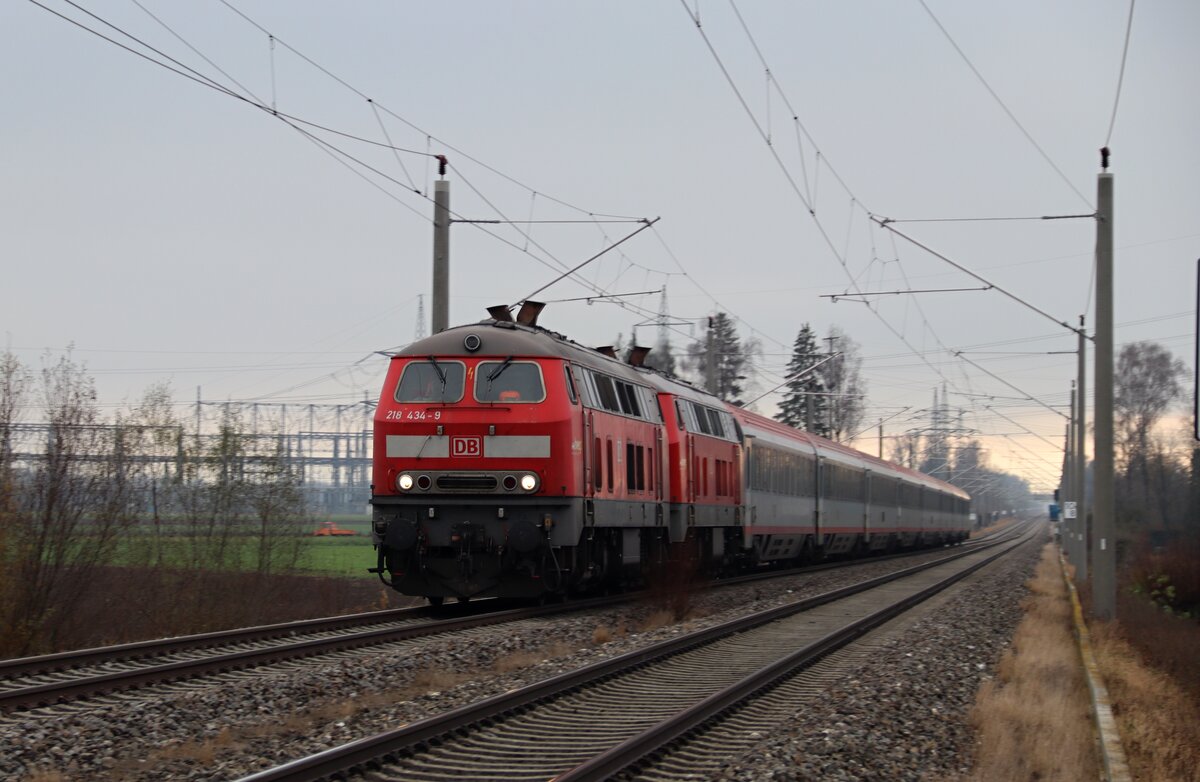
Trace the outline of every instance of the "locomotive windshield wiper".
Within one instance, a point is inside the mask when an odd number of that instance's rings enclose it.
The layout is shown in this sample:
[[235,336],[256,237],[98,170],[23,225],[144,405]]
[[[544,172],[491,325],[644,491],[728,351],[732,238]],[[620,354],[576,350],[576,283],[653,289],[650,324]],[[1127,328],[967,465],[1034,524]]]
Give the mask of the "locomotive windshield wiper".
[[514,356],[511,355],[505,358],[503,362],[487,375],[486,379],[487,385],[485,393],[485,397],[491,400],[491,388],[492,382],[502,374],[512,362]]
[[441,395],[443,402],[445,397],[447,378],[445,371],[441,368],[436,359],[432,354],[428,358],[438,375],[441,383]]
[[503,373],[511,363],[514,357],[515,356],[510,355],[495,369],[488,375],[486,379],[489,383],[499,377],[499,375]]

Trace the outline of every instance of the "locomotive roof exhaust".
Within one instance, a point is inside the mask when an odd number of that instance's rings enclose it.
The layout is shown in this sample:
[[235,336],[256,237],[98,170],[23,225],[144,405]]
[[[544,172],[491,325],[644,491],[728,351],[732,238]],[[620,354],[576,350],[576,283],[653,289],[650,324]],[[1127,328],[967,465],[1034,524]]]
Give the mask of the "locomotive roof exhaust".
[[496,305],[486,308],[489,314],[496,322],[514,322],[510,312],[510,307],[507,305]]
[[593,348],[598,352],[610,358],[617,358],[616,352],[614,346],[609,345]]
[[630,352],[628,359],[628,363],[635,367],[642,367],[647,356],[651,352],[651,348],[635,345]]
[[521,324],[532,327],[536,325],[538,318],[546,303],[530,300],[526,300],[522,304],[520,309],[516,317],[516,321]]

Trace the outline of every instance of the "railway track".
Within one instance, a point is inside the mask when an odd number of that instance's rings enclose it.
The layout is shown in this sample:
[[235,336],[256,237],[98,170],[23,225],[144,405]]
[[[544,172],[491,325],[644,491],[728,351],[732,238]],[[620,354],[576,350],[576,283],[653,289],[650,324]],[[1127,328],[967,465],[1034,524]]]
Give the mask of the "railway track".
[[[0,661],[0,713],[67,703],[103,694],[128,691],[160,683],[184,681],[314,656],[555,614],[605,607],[641,598],[634,593],[615,597],[596,598],[546,606],[495,609],[499,604],[485,601],[439,613],[422,607],[323,618]],[[816,572],[914,555],[910,553],[756,574],[717,582],[716,586]],[[963,544],[962,549],[988,544],[986,539]]]
[[426,608],[401,609],[243,629],[28,658],[0,661],[0,712],[62,703],[101,694],[245,669],[341,651],[459,631],[587,607],[598,601],[581,601],[575,604],[519,608],[438,618]]
[[393,730],[243,778],[243,782],[270,782],[320,779],[358,773],[370,780],[445,780],[466,778],[504,780],[598,780],[631,773],[649,757],[670,757],[680,737],[690,737],[681,767],[650,775],[654,778],[682,778],[694,772],[695,756],[722,752],[719,738],[714,748],[704,749],[704,733],[720,736],[721,719],[745,719],[745,703],[767,688],[786,693],[801,670],[907,611],[1030,539],[1015,533],[928,563],[663,642]]

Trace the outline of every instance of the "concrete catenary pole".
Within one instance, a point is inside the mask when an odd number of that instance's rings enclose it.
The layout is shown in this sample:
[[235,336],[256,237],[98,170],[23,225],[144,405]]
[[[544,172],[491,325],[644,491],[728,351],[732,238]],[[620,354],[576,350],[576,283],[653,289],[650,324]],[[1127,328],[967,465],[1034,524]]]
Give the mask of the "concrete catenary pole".
[[[1075,474],[1074,483],[1077,502],[1077,528],[1081,536],[1080,550],[1086,554],[1088,547],[1088,525],[1086,479],[1086,420],[1086,336],[1084,328],[1085,318],[1080,315],[1080,328],[1078,338],[1078,370],[1075,418],[1077,422],[1075,456]],[[1086,555],[1079,558],[1079,568],[1077,574],[1080,581],[1086,581],[1088,574],[1088,563]]]
[[709,317],[706,335],[706,390],[711,394],[717,394],[717,363],[715,346],[713,325],[714,321],[712,317]]
[[1063,456],[1060,480],[1056,496],[1056,500],[1059,506],[1060,530],[1066,530],[1066,553],[1073,563],[1077,558],[1073,546],[1075,541],[1074,528],[1070,521],[1066,518],[1065,513],[1066,502],[1069,496],[1070,452],[1069,444],[1071,440],[1071,424],[1069,420],[1065,426]]
[[1080,567],[1080,560],[1086,560],[1086,554],[1077,545],[1079,528],[1078,518],[1068,518],[1068,504],[1076,500],[1075,473],[1075,433],[1077,424],[1075,399],[1076,389],[1075,381],[1071,381],[1070,416],[1066,430],[1066,441],[1064,455],[1064,461],[1061,516],[1063,525],[1070,537],[1072,545],[1068,549],[1068,555],[1078,571]]
[[[450,188],[448,180],[440,179],[434,182],[434,226],[432,292],[432,324],[431,333],[436,334],[448,328],[449,324],[448,304],[449,290],[449,238],[450,216]],[[447,163],[445,157],[439,156],[439,175],[444,177]]]
[[1093,499],[1092,571],[1094,613],[1098,619],[1107,620],[1115,617],[1115,535],[1113,386],[1113,329],[1114,307],[1113,273],[1114,187],[1113,176],[1107,172],[1109,151],[1105,147],[1102,151],[1102,171],[1098,177],[1096,261],[1095,388],[1094,490]]

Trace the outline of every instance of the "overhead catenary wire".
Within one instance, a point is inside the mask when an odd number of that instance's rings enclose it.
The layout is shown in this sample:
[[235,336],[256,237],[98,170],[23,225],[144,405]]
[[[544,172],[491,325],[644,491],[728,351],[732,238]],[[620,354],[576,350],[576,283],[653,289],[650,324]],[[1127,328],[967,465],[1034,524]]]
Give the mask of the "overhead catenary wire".
[[[770,154],[784,176],[793,192],[807,210],[825,244],[838,261],[853,287],[857,289],[857,284],[849,270],[846,260],[838,250],[811,202],[801,193],[794,178],[770,141],[713,44],[703,27],[698,15],[683,2],[684,8],[743,109],[768,148]],[[873,307],[867,302],[867,309],[898,339],[915,353],[920,352]],[[742,26],[763,63],[765,69],[770,70],[747,25],[742,21]],[[836,179],[852,200],[852,204],[859,203],[842,178],[830,167]],[[935,367],[931,367],[937,375],[948,382],[948,378]],[[821,157],[818,149],[816,156],[819,162]]]
[[[702,25],[698,14],[694,12],[681,0],[685,11],[692,20],[698,32],[745,112],[768,148],[770,154],[787,181],[792,191],[805,207],[814,223],[822,239],[842,267],[843,271],[856,287],[853,276],[849,271],[846,260],[835,245],[825,226],[816,213],[815,202],[816,184],[814,180],[814,200],[810,201],[802,194],[793,177],[747,102]],[[868,303],[868,310],[898,338],[915,352],[915,348]],[[850,197],[852,204],[859,203],[842,178],[830,167],[836,180]],[[761,51],[743,20],[743,28],[759,55],[764,66],[769,72],[769,67],[762,58]],[[822,158],[818,149],[815,156],[819,164]],[[945,376],[935,369],[936,373],[945,380]],[[799,121],[798,116],[794,116],[795,121]]]
[[1057,173],[1060,178],[1088,207],[1094,209],[1094,205],[1069,179],[1018,119],[971,61],[946,28],[932,11],[924,0],[918,0],[921,6],[943,35],[967,66],[1026,139],[1032,145],[1047,164]]
[[1127,19],[1121,58],[1110,121],[1105,138],[1104,147],[1109,147],[1114,129],[1118,111],[1126,65],[1131,35],[1135,4],[1135,0],[1130,0],[1129,11]]
[[[276,107],[267,105],[250,91],[223,71],[159,19],[151,14],[152,18],[199,56],[246,92],[250,97],[239,94],[226,86],[182,63],[117,26],[105,20],[70,0],[64,0],[74,7],[162,58],[158,60],[52,9],[35,0],[31,0],[34,4],[72,24],[130,53],[179,75],[260,109],[283,121],[328,155],[373,186],[425,220],[429,218],[417,212],[383,187],[349,163],[353,163],[383,179],[429,200],[426,195],[411,184],[411,177],[405,168],[405,175],[409,177],[410,183],[406,185],[354,155],[297,125],[299,123],[377,146],[384,147],[397,151],[414,152],[391,144],[384,144],[333,129],[323,125],[306,121],[278,111]],[[590,220],[577,222],[593,222],[602,217],[612,218],[603,222],[634,222],[638,218],[628,218],[618,215],[603,215],[571,207],[589,215]],[[640,316],[645,316],[649,310],[620,302],[623,306],[636,312]],[[492,233],[492,236],[510,245],[515,249],[523,250],[515,244]],[[429,159],[437,156],[427,152],[417,153]],[[525,253],[536,260],[543,261],[527,251],[526,246]],[[471,222],[463,216],[460,222]],[[560,260],[553,260],[561,266],[565,266]],[[599,293],[606,293],[603,289],[596,288]],[[505,221],[515,225],[519,221]],[[546,252],[553,259],[553,254]],[[287,389],[279,393],[286,393]]]
[[[247,90],[249,97],[240,94],[199,72],[99,16],[93,13],[72,0],[63,1],[164,59],[173,64],[173,66],[130,47],[106,35],[46,6],[37,0],[29,0],[34,4],[74,25],[103,39],[141,58],[200,84],[211,88],[270,114],[284,122],[354,173],[426,221],[431,219],[413,209],[377,183],[349,165],[348,161],[406,190],[410,191],[427,200],[431,200],[427,195],[411,185],[403,183],[341,148],[295,124],[297,123],[316,128],[341,136],[377,146],[420,155],[430,158],[437,156],[427,152],[419,152],[385,144],[333,129],[326,126],[304,120],[276,110],[264,103]],[[163,22],[152,14],[153,18],[200,56],[207,62],[211,63],[210,59],[202,55]],[[298,52],[294,52],[299,56],[357,93],[363,94]],[[640,218],[629,218],[617,215],[604,215],[606,216],[632,222]],[[492,234],[516,249],[521,250],[517,245]],[[295,51],[283,41],[279,42],[290,50]],[[229,77],[236,84],[244,89],[237,81]],[[578,207],[570,207],[582,212]],[[269,35],[265,28],[260,28]],[[223,74],[223,70],[216,68]]]
[[910,236],[897,230],[889,225],[887,219],[872,216],[873,220],[883,228],[890,231],[906,241],[949,264],[958,270],[994,289],[1021,305],[1054,322],[1066,328],[1073,333],[1080,333],[1081,329],[1060,320],[1004,288],[942,254]]

